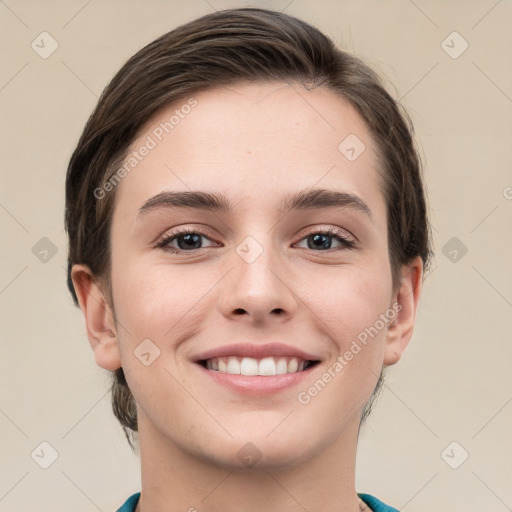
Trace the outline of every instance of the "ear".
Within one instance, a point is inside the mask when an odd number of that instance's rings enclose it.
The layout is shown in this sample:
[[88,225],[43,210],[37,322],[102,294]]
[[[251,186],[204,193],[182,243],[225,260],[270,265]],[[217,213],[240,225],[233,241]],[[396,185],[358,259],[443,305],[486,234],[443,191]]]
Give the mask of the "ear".
[[397,316],[388,329],[386,343],[384,353],[384,366],[393,365],[399,361],[412,336],[415,320],[416,313],[422,288],[423,264],[421,257],[418,256],[409,264],[403,267],[401,281],[399,288],[394,295],[392,307],[397,312]]
[[101,367],[108,370],[115,370],[121,367],[121,360],[113,314],[99,283],[94,278],[90,269],[84,265],[73,265],[71,272],[71,277],[80,306],[85,318],[88,338],[94,353],[96,363]]

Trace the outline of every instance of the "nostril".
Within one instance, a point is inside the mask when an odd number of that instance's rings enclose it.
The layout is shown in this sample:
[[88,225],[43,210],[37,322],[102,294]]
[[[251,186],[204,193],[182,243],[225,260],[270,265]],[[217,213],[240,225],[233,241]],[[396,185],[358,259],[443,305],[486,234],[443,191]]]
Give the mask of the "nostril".
[[241,308],[236,308],[234,312],[237,314],[243,314],[244,312],[245,311]]

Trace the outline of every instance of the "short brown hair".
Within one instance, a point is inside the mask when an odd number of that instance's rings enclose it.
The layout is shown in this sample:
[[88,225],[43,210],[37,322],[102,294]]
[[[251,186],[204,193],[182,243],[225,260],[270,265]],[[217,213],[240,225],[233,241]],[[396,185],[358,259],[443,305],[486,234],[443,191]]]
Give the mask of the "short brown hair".
[[[364,119],[376,144],[384,186],[383,192],[387,203],[389,254],[394,286],[398,285],[401,267],[419,255],[426,269],[430,259],[430,234],[420,160],[413,138],[413,128],[409,117],[403,109],[386,91],[378,75],[357,57],[337,47],[332,40],[310,24],[286,14],[258,8],[240,8],[223,10],[198,18],[163,35],[140,50],[126,62],[105,89],[86,125],[69,163],[66,181],[66,229],[69,236],[68,285],[74,300],[78,304],[71,278],[72,264],[85,264],[105,284],[110,298],[110,227],[114,205],[115,189],[97,199],[96,190],[104,188],[126,156],[127,151],[148,119],[165,106],[188,97],[196,92],[242,82],[292,81],[309,89],[319,86],[327,87],[348,101]],[[129,435],[138,430],[135,403],[122,369],[113,372],[112,397],[113,410],[133,448]],[[382,373],[373,395],[363,411],[362,422],[369,413],[371,405],[382,383]]]

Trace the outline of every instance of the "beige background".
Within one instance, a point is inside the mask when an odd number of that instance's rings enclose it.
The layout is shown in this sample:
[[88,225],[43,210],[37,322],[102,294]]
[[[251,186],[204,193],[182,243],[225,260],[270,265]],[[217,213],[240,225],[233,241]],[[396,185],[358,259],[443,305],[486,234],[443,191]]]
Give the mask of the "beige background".
[[[64,179],[68,159],[102,89],[126,59],[144,45],[175,26],[216,9],[246,5],[271,7],[309,20],[365,60],[385,77],[392,93],[404,103],[414,121],[424,156],[436,246],[434,269],[426,282],[414,338],[402,362],[388,372],[387,386],[360,439],[357,478],[358,491],[371,493],[406,512],[512,511],[512,339],[512,29],[512,1],[311,1],[239,2],[223,0],[163,1],[61,1],[47,2],[0,0],[2,66],[0,75],[2,183],[0,191],[1,265],[0,278],[1,337],[0,460],[0,511],[113,511],[140,486],[139,459],[132,454],[110,409],[108,373],[94,364],[80,311],[74,308],[65,284],[66,238],[63,231]],[[45,440],[59,453],[50,468],[42,470],[30,455]],[[42,31],[48,31],[60,46],[45,60],[30,45]],[[58,251],[45,257],[37,243],[45,236]],[[450,253],[452,236],[467,247],[466,255]],[[470,46],[457,58],[448,55],[463,49],[464,39]],[[449,467],[461,462],[465,449],[470,457],[456,469]],[[459,444],[444,451],[454,440]]]

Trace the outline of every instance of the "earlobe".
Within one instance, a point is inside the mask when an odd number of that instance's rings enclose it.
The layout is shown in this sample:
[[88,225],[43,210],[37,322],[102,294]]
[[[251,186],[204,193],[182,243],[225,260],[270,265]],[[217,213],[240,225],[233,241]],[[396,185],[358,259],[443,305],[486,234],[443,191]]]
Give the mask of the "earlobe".
[[393,306],[397,314],[395,318],[388,328],[386,343],[384,354],[384,365],[387,366],[397,363],[400,359],[412,336],[418,304],[421,292],[423,272],[423,263],[421,257],[418,256],[409,264],[403,267],[402,272],[401,284],[394,298]]
[[88,338],[94,353],[96,363],[101,367],[108,370],[115,370],[122,366],[115,325],[111,309],[99,284],[88,267],[84,265],[73,265],[71,272],[72,281],[85,319]]

